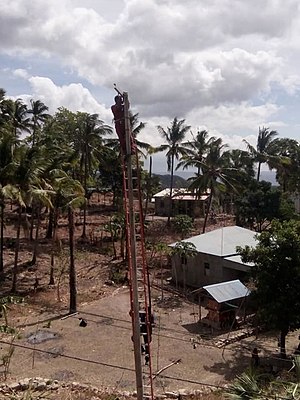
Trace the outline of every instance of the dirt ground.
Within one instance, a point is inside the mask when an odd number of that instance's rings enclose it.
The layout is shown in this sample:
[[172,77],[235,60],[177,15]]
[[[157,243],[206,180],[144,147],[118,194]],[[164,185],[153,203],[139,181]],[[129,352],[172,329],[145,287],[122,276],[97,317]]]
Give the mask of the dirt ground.
[[[82,383],[113,388],[120,391],[130,391],[135,389],[133,346],[131,340],[131,325],[129,317],[129,294],[127,286],[114,289],[110,294],[89,304],[82,304],[77,315],[67,317],[49,312],[41,312],[39,316],[20,316],[18,325],[21,338],[15,341],[16,347],[11,361],[10,380],[39,376],[64,381],[76,381]],[[154,293],[154,302],[155,324],[151,349],[153,373],[175,361],[180,359],[180,363],[173,365],[154,380],[156,392],[162,392],[183,389],[199,389],[209,385],[222,387],[250,365],[252,348],[258,347],[262,363],[272,368],[278,366],[277,353],[274,335],[260,335],[257,339],[253,336],[235,342],[224,349],[216,346],[221,337],[228,338],[228,334],[213,336],[197,323],[197,307],[175,295],[166,293],[163,308],[158,293]],[[294,349],[298,332],[288,336],[287,348],[290,353]],[[80,327],[80,318],[85,318],[87,327]],[[146,383],[150,367],[144,366]],[[2,344],[2,351],[6,351],[7,346]]]
[[[8,312],[10,324],[16,327],[20,337],[14,340],[15,349],[11,359],[9,381],[38,376],[61,381],[74,381],[101,387],[109,387],[121,391],[130,391],[135,389],[135,381],[133,347],[131,339],[131,324],[129,314],[129,287],[112,284],[110,274],[113,257],[111,243],[102,242],[100,247],[96,237],[102,235],[100,228],[109,218],[104,198],[96,201],[106,213],[99,214],[90,212],[88,222],[89,245],[78,240],[76,258],[78,290],[78,314],[68,317],[68,284],[66,274],[60,274],[67,264],[67,258],[62,254],[56,261],[56,285],[48,286],[51,245],[49,241],[41,239],[37,265],[29,267],[25,263],[30,259],[32,244],[24,237],[21,244],[20,262],[25,264],[20,270],[18,289],[25,297],[24,304],[14,305]],[[166,291],[162,302],[160,289],[153,289],[152,294],[155,322],[151,347],[152,361],[152,374],[175,361],[180,360],[155,378],[155,391],[162,392],[183,389],[200,389],[204,387],[222,387],[250,365],[252,348],[257,347],[263,364],[273,370],[277,368],[281,361],[277,360],[276,334],[252,336],[237,341],[223,348],[217,346],[220,338],[227,339],[232,334],[214,335],[198,323],[198,306],[188,301],[171,291]],[[8,247],[5,251],[5,267],[8,271],[7,277],[2,286],[2,293],[10,286],[9,270],[12,266],[14,251]],[[288,336],[287,347],[289,354],[293,352],[298,343],[298,331]],[[180,239],[175,235],[168,235],[158,225],[159,239],[169,243]],[[9,345],[2,342],[11,340],[11,336],[2,333],[0,350],[2,358],[8,351]],[[66,221],[61,219],[59,234],[63,247],[66,241],[67,233]],[[6,227],[6,238],[14,236],[14,226],[10,220]],[[80,216],[78,216],[76,230],[77,239],[81,234]],[[149,366],[144,366],[145,384],[149,373]],[[86,319],[87,327],[80,327],[80,318]],[[39,282],[39,288],[32,290],[37,277]],[[57,285],[58,276],[62,277],[58,294]],[[156,271],[154,266],[151,273],[155,283]],[[41,237],[45,236],[46,221],[44,222]],[[164,272],[167,278],[170,271],[166,268]]]

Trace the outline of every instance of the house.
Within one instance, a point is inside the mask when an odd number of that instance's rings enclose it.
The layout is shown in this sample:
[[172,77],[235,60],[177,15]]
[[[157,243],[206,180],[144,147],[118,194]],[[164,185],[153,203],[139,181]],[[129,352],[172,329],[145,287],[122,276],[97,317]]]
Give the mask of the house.
[[[172,268],[172,277],[176,285],[188,286],[198,288],[207,285],[238,279],[243,280],[249,270],[251,265],[243,263],[240,256],[236,253],[236,247],[239,246],[243,247],[247,245],[255,247],[257,243],[256,237],[256,232],[237,226],[228,226],[183,240],[182,242],[189,242],[193,244],[197,252],[196,256],[190,257],[184,255],[174,254],[171,256]],[[174,243],[169,246],[173,247],[177,244]]]
[[[196,218],[205,215],[205,209],[209,194],[206,193],[200,196],[192,192],[185,188],[180,188],[178,189],[174,188],[172,192],[172,216],[183,214],[191,216],[192,218]],[[170,209],[170,189],[168,188],[161,191],[153,196],[155,204],[155,215],[160,216],[168,216]]]
[[[238,280],[230,281],[209,285],[195,291],[198,295],[200,300],[202,298],[201,304],[207,311],[207,315],[203,318],[199,314],[199,322],[203,323],[217,329],[225,329],[230,328],[237,322],[236,318],[238,317],[245,316],[246,305],[246,301],[251,291]],[[198,310],[202,310],[200,306]]]

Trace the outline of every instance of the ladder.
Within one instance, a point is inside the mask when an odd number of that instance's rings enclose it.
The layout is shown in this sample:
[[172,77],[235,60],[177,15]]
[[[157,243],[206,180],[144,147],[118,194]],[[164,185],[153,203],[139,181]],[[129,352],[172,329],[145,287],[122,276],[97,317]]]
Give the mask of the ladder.
[[123,95],[125,107],[126,151],[127,154],[122,156],[123,186],[123,198],[125,215],[129,286],[130,290],[130,313],[132,321],[132,326],[136,377],[137,399],[142,400],[146,397],[153,400],[154,396],[153,389],[151,350],[152,325],[153,323],[149,275],[146,259],[144,226],[143,203],[140,184],[140,169],[139,165],[138,154],[131,154],[131,145],[130,130],[131,132],[128,110],[129,106],[127,94],[125,91]]

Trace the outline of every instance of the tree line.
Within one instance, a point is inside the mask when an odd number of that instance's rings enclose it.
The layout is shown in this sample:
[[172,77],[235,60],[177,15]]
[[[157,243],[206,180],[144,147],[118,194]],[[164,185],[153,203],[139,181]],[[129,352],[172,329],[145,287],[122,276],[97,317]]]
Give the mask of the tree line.
[[[99,115],[82,112],[72,112],[62,106],[51,116],[47,106],[40,100],[31,100],[28,106],[20,99],[12,100],[6,97],[4,88],[0,90],[0,274],[4,268],[3,252],[4,218],[5,205],[9,199],[17,206],[17,222],[14,264],[12,282],[12,292],[16,291],[18,268],[18,256],[21,227],[24,222],[28,225],[30,239],[36,243],[33,247],[32,264],[36,262],[37,246],[39,234],[41,209],[46,209],[48,213],[47,238],[55,240],[59,212],[65,212],[69,219],[70,254],[72,257],[73,220],[74,208],[81,207],[83,214],[82,237],[86,239],[86,219],[87,201],[93,189],[112,192],[115,206],[122,210],[122,177],[119,141],[112,136],[113,128],[102,121]],[[291,217],[292,210],[288,203],[286,194],[298,190],[299,184],[300,147],[297,141],[287,138],[279,139],[276,132],[264,127],[259,129],[256,148],[247,143],[247,150],[231,149],[219,138],[212,136],[205,130],[194,133],[184,119],[174,118],[168,127],[157,126],[157,130],[164,140],[164,144],[157,146],[139,140],[139,135],[147,123],[140,122],[138,114],[130,114],[130,122],[140,158],[150,157],[150,172],[142,171],[142,187],[146,204],[159,187],[159,183],[152,173],[152,154],[163,151],[166,155],[167,168],[171,176],[170,197],[172,197],[174,174],[175,170],[192,168],[196,171],[189,181],[189,189],[200,196],[204,192],[208,194],[208,199],[203,227],[204,232],[213,202],[223,202],[233,204],[237,219],[241,225],[261,230],[266,222],[274,217],[286,219]],[[275,170],[280,189],[274,190],[269,183],[260,182],[260,167],[265,162]],[[191,132],[191,141],[185,138]],[[31,211],[28,218],[27,211],[30,206]],[[255,165],[258,171],[255,177]],[[34,231],[34,217],[36,222]]]

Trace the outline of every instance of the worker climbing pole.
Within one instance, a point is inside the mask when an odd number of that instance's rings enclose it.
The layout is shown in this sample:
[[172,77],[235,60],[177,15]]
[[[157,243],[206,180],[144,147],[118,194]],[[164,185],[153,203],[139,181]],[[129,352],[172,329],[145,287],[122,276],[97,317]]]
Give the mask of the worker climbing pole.
[[[115,97],[115,104],[111,107],[114,117],[115,128],[120,142],[122,163],[123,179],[123,188],[124,208],[126,223],[126,234],[128,266],[128,273],[130,292],[130,314],[132,321],[132,337],[134,349],[135,370],[136,376],[137,400],[143,400],[145,394],[149,398],[153,399],[154,395],[153,391],[152,370],[151,353],[152,315],[149,276],[146,259],[144,232],[143,204],[140,185],[140,170],[137,149],[131,130],[128,95],[126,91],[122,93],[115,87],[117,94]],[[139,240],[136,239],[138,234]]]

